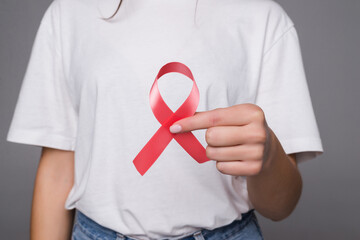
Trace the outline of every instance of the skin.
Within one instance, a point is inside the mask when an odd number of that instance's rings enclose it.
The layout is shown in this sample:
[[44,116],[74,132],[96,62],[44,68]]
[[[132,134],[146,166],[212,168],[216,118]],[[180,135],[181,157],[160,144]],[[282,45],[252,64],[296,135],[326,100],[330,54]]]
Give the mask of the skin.
[[296,206],[301,194],[302,188],[302,179],[296,163],[295,154],[286,154],[275,134],[267,124],[264,112],[260,107],[254,104],[246,103],[224,108],[219,108],[208,111],[200,112],[196,112],[193,116],[187,117],[177,121],[170,127],[170,131],[174,133],[181,133],[201,129],[206,129],[206,133],[205,138],[207,143],[206,152],[207,157],[211,160],[216,161],[216,167],[221,173],[236,176],[246,176],[249,198],[254,207],[261,215],[274,221],[279,221],[289,216]]
[[50,240],[48,239],[59,240],[70,239],[72,228],[75,210],[68,210],[64,208],[66,198],[73,184],[74,170],[74,152],[43,147],[36,175],[32,202],[30,228],[30,239],[33,240]]

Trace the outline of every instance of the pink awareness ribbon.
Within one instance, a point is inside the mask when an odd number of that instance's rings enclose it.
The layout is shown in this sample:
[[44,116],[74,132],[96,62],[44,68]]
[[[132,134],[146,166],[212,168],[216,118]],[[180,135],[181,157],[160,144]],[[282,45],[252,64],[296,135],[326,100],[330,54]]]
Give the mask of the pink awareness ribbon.
[[[133,161],[133,163],[140,174],[144,175],[157,159],[173,138],[182,146],[187,153],[199,163],[203,163],[209,160],[206,155],[205,149],[191,132],[186,132],[174,134],[169,131],[169,127],[175,122],[183,118],[194,115],[199,103],[199,91],[193,76],[189,68],[185,64],[178,62],[170,62],[162,66],[157,75],[151,88],[149,96],[150,100],[150,105],[153,113],[161,125],[161,126],[151,138],[137,155]],[[166,104],[160,94],[157,82],[159,78],[165,74],[172,72],[178,72],[188,77],[193,81],[193,85],[190,94],[180,107],[174,112]]]

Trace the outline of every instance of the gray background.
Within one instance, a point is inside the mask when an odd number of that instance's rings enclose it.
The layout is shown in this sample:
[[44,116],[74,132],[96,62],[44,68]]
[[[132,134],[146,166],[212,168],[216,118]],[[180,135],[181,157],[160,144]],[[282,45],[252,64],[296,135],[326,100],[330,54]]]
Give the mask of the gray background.
[[[293,20],[298,31],[311,95],[325,151],[323,155],[312,161],[304,163],[299,166],[303,176],[304,185],[302,197],[294,213],[288,218],[280,222],[273,222],[258,215],[266,239],[360,239],[359,215],[360,191],[360,176],[358,172],[360,168],[360,129],[358,125],[360,118],[358,92],[360,88],[358,73],[360,69],[360,27],[360,0],[278,0]],[[37,27],[44,11],[51,0],[0,0],[0,107],[1,111],[0,128],[0,190],[0,230],[2,239],[28,239],[32,194],[35,175],[40,154],[40,147],[5,142],[5,138],[13,112]]]

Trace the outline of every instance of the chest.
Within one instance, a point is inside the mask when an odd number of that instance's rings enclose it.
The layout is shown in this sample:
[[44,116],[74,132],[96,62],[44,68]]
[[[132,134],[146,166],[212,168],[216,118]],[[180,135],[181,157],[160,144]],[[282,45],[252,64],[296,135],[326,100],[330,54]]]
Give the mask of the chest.
[[[153,15],[150,14],[151,9],[147,8],[137,11],[124,11],[122,16],[115,21],[111,22],[100,20],[75,33],[77,40],[71,45],[72,51],[70,74],[72,79],[71,84],[75,94],[76,102],[80,104],[82,96],[88,96],[99,101],[100,97],[115,99],[120,102],[129,101],[136,105],[147,104],[150,88],[161,66],[171,61],[178,61],[187,65],[192,72],[200,92],[200,99],[199,108],[208,109],[218,107],[223,107],[251,99],[254,93],[255,85],[247,69],[249,52],[247,47],[247,43],[238,26],[220,18],[211,17],[211,14],[198,14],[198,18],[194,18],[194,12],[185,11],[178,13],[171,11],[165,13],[152,9]],[[191,80],[180,74],[173,73],[163,76],[159,81],[160,92],[171,108],[179,106],[189,93],[192,84]]]

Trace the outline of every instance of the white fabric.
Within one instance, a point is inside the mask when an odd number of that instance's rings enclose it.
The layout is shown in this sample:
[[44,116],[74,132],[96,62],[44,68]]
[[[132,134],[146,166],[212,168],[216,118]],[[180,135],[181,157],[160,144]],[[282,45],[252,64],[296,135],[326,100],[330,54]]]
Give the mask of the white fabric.
[[[40,24],[7,137],[8,141],[75,151],[75,182],[64,205],[68,209],[77,208],[102,225],[137,239],[178,238],[194,232],[201,228],[213,229],[228,224],[253,207],[249,201],[246,185],[246,178],[222,174],[216,169],[215,160],[199,164],[173,139],[151,168],[142,177],[131,162],[160,126],[152,112],[149,103],[149,91],[159,69],[169,61],[180,61],[191,69],[200,92],[200,101],[197,112],[244,103],[258,104],[265,112],[267,121],[287,153],[296,153],[300,161],[312,159],[323,152],[322,145],[305,77],[298,38],[293,22],[278,3],[268,0],[199,0],[195,17],[196,0],[169,1],[165,0],[144,0],[124,1],[116,17],[108,22],[99,18],[110,16],[116,9],[118,0],[54,0],[47,9]],[[191,80],[180,74],[170,72],[159,79],[160,92],[171,109],[175,111],[187,97],[192,85]],[[192,132],[206,148],[205,129]]]

